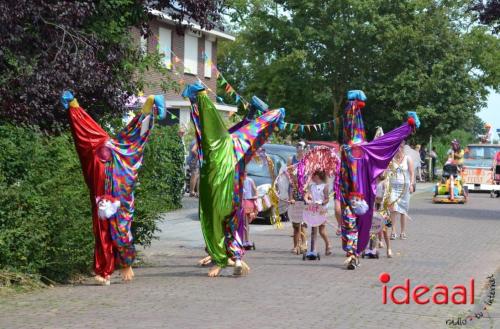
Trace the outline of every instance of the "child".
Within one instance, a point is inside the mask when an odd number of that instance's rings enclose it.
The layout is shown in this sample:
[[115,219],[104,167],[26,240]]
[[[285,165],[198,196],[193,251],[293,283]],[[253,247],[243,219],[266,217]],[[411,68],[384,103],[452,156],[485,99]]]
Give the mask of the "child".
[[243,247],[248,250],[252,245],[249,241],[249,224],[255,219],[257,214],[255,202],[258,196],[257,193],[257,189],[254,180],[248,176],[245,172],[243,175],[243,204],[245,219],[245,228],[243,240]]
[[[329,194],[326,176],[325,172],[321,171],[315,171],[311,178],[312,182],[309,186],[306,193],[304,198],[307,205],[317,205],[321,207],[326,207],[329,201]],[[331,255],[331,249],[326,230],[326,224],[327,218],[325,215],[325,220],[323,224],[319,225],[319,233],[323,239],[325,243],[325,255]],[[318,228],[313,226],[312,231],[312,241],[316,239]],[[313,252],[316,250],[310,250]]]
[[293,196],[293,189],[291,180],[290,175],[286,167],[282,167],[278,176],[276,180],[275,185],[279,199],[278,208],[281,222],[286,222],[291,221],[289,217],[288,212],[289,205],[295,203]]
[[388,230],[392,225],[389,215],[388,210],[388,186],[389,182],[386,174],[384,171],[377,179],[377,184],[375,204],[375,209],[378,214],[382,216],[386,219],[384,226],[382,230],[378,235],[378,241],[379,239],[378,247],[383,249],[382,236],[383,234],[387,249],[387,257],[392,259],[392,253],[389,236]]

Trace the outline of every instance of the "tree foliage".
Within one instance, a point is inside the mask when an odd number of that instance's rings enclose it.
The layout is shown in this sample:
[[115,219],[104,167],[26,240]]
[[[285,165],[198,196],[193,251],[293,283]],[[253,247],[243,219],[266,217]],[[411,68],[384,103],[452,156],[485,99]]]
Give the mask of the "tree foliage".
[[375,0],[358,1],[352,0],[255,0],[246,5],[244,1],[235,0],[231,2],[231,18],[238,36],[235,43],[226,43],[220,49],[219,65],[226,77],[246,96],[257,94],[276,106],[284,106],[287,110],[287,122],[323,122],[339,115],[343,106],[346,91],[350,89],[362,89],[369,95],[365,115],[369,130],[379,125],[388,130],[403,121],[406,111],[417,110],[423,123],[418,137],[423,139],[432,134],[444,134],[454,129],[467,128],[478,119],[474,115],[484,104],[489,87],[498,90],[500,86],[500,40],[489,34],[486,28],[471,24],[465,5],[456,1],[413,0],[405,1]]
[[0,2],[0,104],[0,121],[35,124],[46,130],[60,130],[67,117],[58,104],[59,95],[63,89],[73,89],[84,104],[88,104],[89,112],[98,116],[109,112],[118,114],[127,96],[140,90],[145,81],[141,74],[151,69],[162,70],[158,54],[143,56],[131,40],[130,27],[139,27],[144,35],[148,34],[148,22],[152,17],[147,9],[167,10],[175,19],[195,21],[203,27],[210,29],[220,19],[221,1],[201,0],[186,0],[182,1],[168,0],[151,1],[143,0],[88,0],[76,1],[6,0]]
[[480,0],[476,0],[475,4],[472,6],[472,10],[475,11],[479,14],[479,19],[482,24],[491,25],[495,33],[500,33],[500,0],[485,0],[487,1]]

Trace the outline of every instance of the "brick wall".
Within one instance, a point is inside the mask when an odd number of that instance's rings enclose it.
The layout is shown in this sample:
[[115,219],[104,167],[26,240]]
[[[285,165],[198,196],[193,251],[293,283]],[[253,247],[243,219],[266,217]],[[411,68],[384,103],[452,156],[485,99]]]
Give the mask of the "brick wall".
[[[157,49],[159,30],[159,26],[172,29],[172,51],[183,61],[179,65],[184,61],[184,36],[177,33],[175,25],[154,19],[150,24],[152,34],[147,41],[147,48],[149,52]],[[215,72],[212,72],[212,78],[204,78],[204,61],[202,57],[205,45],[205,34],[198,38],[198,77],[212,90],[216,91],[216,77]],[[144,94],[158,94],[163,93],[160,87],[161,75],[157,72],[150,72],[146,77],[146,81],[153,84],[151,86],[147,86],[144,91]],[[197,76],[183,72],[182,66],[176,70],[182,73],[176,76],[171,70],[170,78],[180,83],[182,79],[186,83],[193,83],[197,81]],[[166,100],[183,100],[180,94],[182,91],[182,86],[180,92],[170,90],[165,93]],[[217,48],[217,40],[212,43],[212,60],[215,65],[217,62],[216,58]],[[135,41],[139,45],[140,35],[138,29],[133,29],[131,32]],[[210,97],[215,101],[215,96],[209,92]],[[172,55],[172,64],[176,64]]]

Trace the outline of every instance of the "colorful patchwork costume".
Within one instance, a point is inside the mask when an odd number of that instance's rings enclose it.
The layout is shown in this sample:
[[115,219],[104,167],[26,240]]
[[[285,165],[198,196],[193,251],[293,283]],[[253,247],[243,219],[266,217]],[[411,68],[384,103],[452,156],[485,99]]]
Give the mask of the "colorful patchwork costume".
[[240,178],[241,168],[245,166],[259,147],[264,144],[275,128],[283,126],[284,109],[269,111],[254,120],[228,131],[221,117],[202,86],[197,83],[186,87],[182,96],[188,97],[192,103],[191,117],[195,127],[197,140],[199,145],[201,162],[200,175],[200,184],[199,213],[201,225],[207,249],[214,263],[221,268],[226,266],[229,258],[239,260],[243,255],[243,250],[238,232],[238,211],[241,207],[242,193],[242,182]]
[[[61,97],[62,105],[68,110],[68,114],[76,149],[79,156],[85,181],[89,189],[93,221],[93,230],[95,238],[94,263],[94,270],[96,275],[106,278],[112,274],[116,266],[123,267],[128,267],[133,263],[136,253],[131,232],[134,209],[134,191],[139,169],[143,159],[143,151],[153,125],[154,119],[153,102],[157,110],[164,113],[164,101],[162,96],[149,96],[141,112],[134,117],[131,121],[115,138],[111,138],[88,114],[78,103],[71,93],[66,90]],[[119,201],[119,209],[109,218],[103,219],[98,216],[97,199],[103,197],[112,198]],[[107,152],[110,156],[107,160],[102,156],[103,152]]]
[[[362,91],[348,91],[348,102],[344,110],[343,127],[343,144],[341,148],[341,158],[342,164],[340,178],[340,183],[337,189],[341,204],[343,224],[342,229],[343,248],[346,252],[348,257],[346,261],[349,269],[354,269],[357,264],[357,258],[366,247],[370,237],[370,231],[376,191],[376,179],[388,166],[398,149],[402,141],[410,135],[420,123],[415,112],[409,112],[408,122],[371,142],[366,141],[361,109],[365,106],[366,96]],[[357,214],[353,206],[353,196],[358,202],[361,197],[369,206],[366,212]]]

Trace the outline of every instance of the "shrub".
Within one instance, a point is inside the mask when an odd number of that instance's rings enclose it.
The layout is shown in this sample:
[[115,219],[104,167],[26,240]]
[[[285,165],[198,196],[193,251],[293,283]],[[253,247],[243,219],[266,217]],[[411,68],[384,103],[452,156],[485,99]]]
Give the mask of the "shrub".
[[[65,281],[74,274],[89,272],[92,261],[94,239],[92,229],[89,193],[84,181],[71,134],[66,133],[56,137],[43,136],[34,129],[21,128],[8,125],[0,125],[0,205],[0,269],[38,274],[60,282]],[[180,188],[175,194],[175,190],[183,180],[182,165],[176,162],[177,157],[182,157],[180,142],[176,145],[176,138],[172,128],[161,128],[155,130],[145,152],[145,164],[140,174],[140,186],[137,191],[137,211],[133,228],[136,234],[136,243],[149,245],[156,229],[156,220],[160,212],[180,206]]]
[[136,190],[136,205],[133,232],[137,243],[148,246],[151,242],[157,229],[156,222],[158,219],[158,214],[166,211],[180,208],[184,181],[184,151],[181,139],[178,135],[176,127],[157,126],[153,130],[145,150],[144,161],[139,177],[139,181]]

